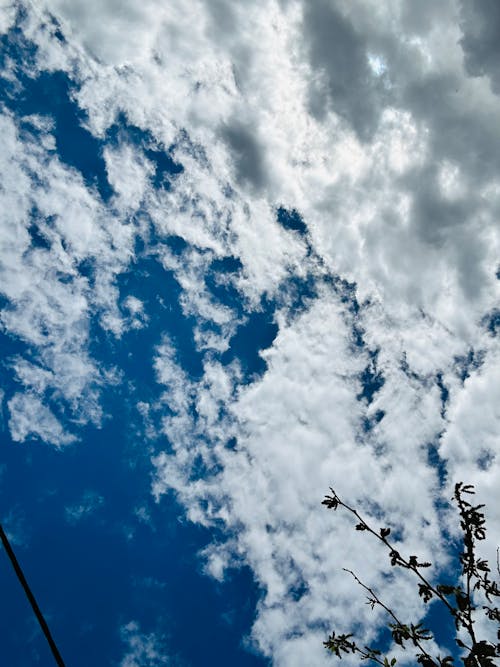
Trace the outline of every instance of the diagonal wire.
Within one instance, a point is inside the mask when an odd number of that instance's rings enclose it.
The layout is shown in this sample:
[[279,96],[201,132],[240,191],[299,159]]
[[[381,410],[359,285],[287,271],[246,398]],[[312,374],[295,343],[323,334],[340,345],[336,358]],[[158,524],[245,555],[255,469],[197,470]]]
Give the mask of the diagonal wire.
[[58,667],[66,667],[53,638],[47,623],[44,617],[29,586],[2,526],[0,524],[0,538],[13,567],[33,610],[33,611],[46,638]]

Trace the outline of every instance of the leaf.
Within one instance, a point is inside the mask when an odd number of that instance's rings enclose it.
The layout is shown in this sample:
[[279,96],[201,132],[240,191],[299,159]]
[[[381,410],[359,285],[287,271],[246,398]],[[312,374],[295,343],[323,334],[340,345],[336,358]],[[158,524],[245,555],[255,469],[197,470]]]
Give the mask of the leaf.
[[417,662],[419,663],[424,667],[437,667],[437,664],[431,657],[424,654],[419,654]]
[[482,640],[473,646],[472,653],[480,657],[495,657],[496,652],[495,647],[484,640]]
[[326,506],[328,509],[332,509],[334,510],[338,509],[339,501],[333,489],[331,489],[333,495],[331,496],[325,496],[325,497],[321,504]]
[[426,603],[433,598],[433,594],[430,587],[430,586],[426,584],[420,583],[419,586],[419,596],[423,598],[424,603]]
[[468,596],[460,592],[457,592],[455,596],[456,601],[458,607],[461,612],[464,612],[467,608],[470,603]]
[[427,562],[425,562],[419,563],[417,557],[418,556],[411,555],[409,559],[409,563],[410,567],[414,569],[419,568],[426,568],[431,566],[431,563]]
[[392,551],[388,554],[391,560],[391,565],[394,566],[397,564],[401,564],[400,563],[401,558],[399,552],[395,550],[390,550]]
[[342,658],[341,650],[346,653],[359,651],[359,649],[355,643],[348,640],[354,635],[350,634],[340,634],[337,637],[335,631],[333,631],[327,641],[323,642],[324,646],[337,657]]
[[[490,606],[481,607],[489,620],[500,623],[500,610],[492,605],[492,596],[500,596],[498,584],[489,578],[490,568],[487,560],[478,558],[476,552],[478,541],[486,538],[485,516],[482,503],[475,506],[463,498],[466,494],[473,495],[475,491],[473,485],[455,484],[454,502],[458,509],[462,534],[462,550],[458,557],[460,564],[457,579],[461,576],[467,580],[467,591],[459,585],[429,584],[418,569],[431,567],[430,562],[420,562],[415,554],[405,558],[386,541],[391,532],[389,527],[379,527],[379,539],[386,545],[392,567],[397,565],[413,572],[421,580],[416,582],[420,598],[426,603],[438,595],[446,605],[457,631],[472,638],[467,644],[455,636],[456,645],[461,649],[462,656],[460,660],[464,667],[495,667],[495,656],[500,656],[500,643],[496,646],[490,642],[476,640],[472,628],[472,615],[475,609],[472,598],[476,590],[484,595]],[[378,604],[385,608],[396,622],[389,625],[394,643],[405,649],[409,648],[408,641],[415,646],[415,658],[422,667],[453,667],[453,656],[431,657],[422,647],[423,640],[433,640],[432,632],[425,629],[421,623],[405,625],[399,622],[393,612],[372,595],[367,602],[373,607]],[[385,657],[368,647],[361,649],[350,639],[352,635],[333,635],[323,644],[338,657],[348,653],[359,653],[360,661],[370,660],[386,667],[393,667],[397,662],[396,658]],[[368,531],[376,536],[376,529],[359,516],[356,510],[348,507],[331,488],[332,495],[325,496],[323,504],[334,511],[340,506],[353,514],[358,522],[354,528],[359,531]],[[358,580],[362,587],[371,594],[371,589]],[[497,567],[500,575],[500,562]],[[497,635],[500,642],[500,630]]]

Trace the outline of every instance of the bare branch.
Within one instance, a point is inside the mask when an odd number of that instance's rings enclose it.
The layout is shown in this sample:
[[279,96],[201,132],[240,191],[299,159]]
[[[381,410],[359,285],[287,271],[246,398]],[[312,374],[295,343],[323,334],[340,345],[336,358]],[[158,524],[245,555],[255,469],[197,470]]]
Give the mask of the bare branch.
[[[482,504],[474,505],[464,498],[475,493],[473,486],[456,483],[453,499],[458,509],[463,537],[463,550],[460,554],[461,572],[456,575],[465,579],[465,589],[461,585],[433,584],[420,571],[431,566],[430,562],[422,562],[414,555],[404,557],[389,539],[391,529],[385,526],[376,531],[356,509],[344,502],[331,487],[331,494],[324,498],[323,503],[327,508],[336,510],[341,506],[356,518],[355,530],[374,535],[388,550],[391,565],[410,570],[419,578],[418,591],[425,603],[436,597],[443,605],[454,619],[457,633],[462,627],[470,637],[470,646],[456,636],[455,641],[466,653],[461,659],[465,667],[495,667],[494,658],[500,656],[500,643],[495,645],[488,641],[478,639],[474,628],[476,607],[473,602],[474,591],[482,591],[489,602],[500,596],[500,589],[497,583],[490,579],[490,568],[487,561],[476,556],[476,543],[486,538],[486,527]],[[375,592],[360,580],[352,570],[344,568],[369,595],[368,602],[372,607],[379,604],[394,622],[389,625],[394,641],[404,647],[404,641],[411,641],[417,650],[416,661],[424,667],[449,667],[454,664],[452,656],[433,658],[424,648],[421,642],[432,639],[432,634],[420,624],[403,624],[391,608],[384,604]],[[340,658],[342,651],[358,653],[362,660],[371,660],[386,667],[396,664],[396,659],[381,658],[381,652],[365,646],[362,650],[351,638],[352,634],[336,636],[333,632],[325,646]],[[483,610],[489,620],[498,623],[497,635],[500,641],[500,608],[486,605]],[[500,576],[500,548],[496,548],[496,569]],[[452,595],[456,604],[456,608],[448,600]]]

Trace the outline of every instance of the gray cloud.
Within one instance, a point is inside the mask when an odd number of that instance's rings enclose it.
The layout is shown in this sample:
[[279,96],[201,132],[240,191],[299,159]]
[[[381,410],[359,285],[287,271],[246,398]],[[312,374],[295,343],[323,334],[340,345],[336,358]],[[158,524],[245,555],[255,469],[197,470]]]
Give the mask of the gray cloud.
[[236,120],[222,126],[221,135],[223,139],[229,146],[232,156],[235,169],[236,180],[242,185],[250,185],[257,189],[263,188],[267,181],[267,177],[264,160],[264,150],[260,145],[254,134],[249,127]]
[[442,246],[449,231],[453,228],[463,225],[475,208],[475,203],[468,198],[451,201],[444,198],[438,186],[438,174],[435,165],[427,165],[424,169],[413,172],[407,180],[410,190],[413,194],[412,221],[421,240],[434,245]]
[[215,31],[218,36],[226,34],[234,34],[235,30],[237,30],[237,22],[233,6],[224,0],[211,0],[205,4],[211,18],[210,27],[211,31]]
[[471,300],[478,296],[487,281],[481,259],[485,254],[484,239],[474,219],[474,215],[479,206],[477,198],[468,193],[452,199],[447,198],[440,187],[439,171],[436,164],[427,164],[421,169],[411,171],[403,180],[407,184],[408,192],[412,194],[412,203],[410,220],[416,239],[452,257],[462,291]]
[[419,3],[412,0],[403,0],[401,7],[401,21],[403,29],[408,33],[417,34],[425,34],[429,32],[437,21],[445,20],[449,20],[452,4],[447,0],[440,0],[440,2],[435,2],[435,0],[419,0]]
[[337,9],[324,0],[316,2],[306,3],[303,28],[311,66],[322,75],[310,85],[310,110],[317,118],[321,118],[330,107],[351,125],[361,140],[369,139],[376,129],[378,121],[387,93],[384,89],[383,80],[375,75],[369,65],[365,39],[357,33],[348,19],[341,15]]
[[[429,131],[428,155],[424,165],[407,176],[407,186],[413,200],[411,224],[418,238],[444,252],[457,274],[457,278],[463,292],[470,300],[476,298],[488,282],[482,260],[486,255],[482,234],[484,230],[478,227],[478,219],[488,203],[474,195],[490,180],[496,178],[500,170],[500,156],[498,149],[497,129],[500,119],[498,110],[487,106],[470,108],[460,83],[453,75],[433,75],[426,79],[410,81],[406,88],[401,90],[401,104]],[[461,193],[458,199],[450,201],[439,191],[437,166],[446,162],[459,166],[461,177]]]
[[[488,202],[477,195],[486,184],[496,179],[500,171],[500,154],[498,150],[498,127],[500,120],[500,110],[486,88],[476,88],[476,83],[464,76],[460,66],[460,47],[448,58],[446,68],[441,65],[445,47],[433,42],[437,55],[429,62],[417,43],[400,37],[428,33],[438,25],[443,25],[443,43],[453,47],[453,27],[445,37],[446,22],[456,15],[450,3],[439,3],[428,16],[419,4],[417,12],[413,3],[401,3],[399,16],[402,33],[397,33],[380,21],[367,22],[355,8],[351,10],[350,19],[359,37],[345,40],[345,47],[350,49],[350,55],[345,56],[346,62],[357,62],[365,52],[378,54],[386,62],[391,84],[384,97],[375,94],[370,101],[372,118],[381,113],[385,104],[410,113],[419,135],[426,138],[426,150],[419,160],[419,166],[411,169],[399,183],[412,199],[408,243],[412,244],[412,238],[443,253],[453,271],[464,294],[474,299],[489,282],[486,275],[484,227],[477,222],[488,208]],[[463,36],[461,46],[466,56],[466,72],[470,75],[488,74],[494,88],[495,63],[500,63],[500,42],[494,37],[499,34],[500,6],[496,6],[488,26],[490,2],[482,3],[482,15],[477,2],[463,2]],[[439,169],[446,163],[456,165],[460,174],[460,197],[449,199],[439,190]],[[352,101],[364,103],[367,97],[363,79],[352,76],[351,84]]]
[[464,54],[464,64],[467,72],[472,76],[489,76],[493,92],[500,95],[500,4],[495,0],[461,0],[461,28],[464,34],[460,41]]
[[[409,247],[415,242],[444,253],[448,258],[463,292],[470,298],[476,297],[486,283],[482,259],[485,255],[484,240],[477,226],[478,214],[485,204],[475,195],[488,180],[496,177],[500,170],[500,154],[497,147],[497,130],[500,117],[498,108],[490,104],[470,104],[470,90],[460,67],[441,67],[438,60],[429,62],[417,43],[405,38],[428,33],[436,26],[454,16],[452,5],[447,2],[422,7],[410,2],[402,2],[393,19],[401,25],[398,32],[379,17],[368,20],[354,2],[346,15],[341,14],[335,3],[322,0],[305,4],[303,33],[304,43],[314,75],[309,87],[311,111],[319,119],[330,108],[348,122],[362,141],[371,141],[385,108],[392,107],[409,113],[420,136],[426,136],[426,152],[398,184],[411,198],[407,243]],[[460,197],[449,199],[439,190],[439,170],[446,162],[459,167],[462,191]],[[378,57],[387,70],[377,77],[369,65],[368,55]],[[490,32],[499,33],[494,26]]]

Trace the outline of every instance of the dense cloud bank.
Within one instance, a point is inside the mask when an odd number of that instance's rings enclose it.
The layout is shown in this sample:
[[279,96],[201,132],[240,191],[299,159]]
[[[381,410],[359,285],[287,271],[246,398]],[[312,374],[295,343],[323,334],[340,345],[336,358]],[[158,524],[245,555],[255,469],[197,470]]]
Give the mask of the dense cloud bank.
[[[456,479],[474,483],[487,504],[491,537],[485,554],[493,559],[500,525],[498,439],[499,155],[499,11],[497,2],[328,1],[254,0],[250,2],[42,0],[0,5],[0,28],[11,51],[3,58],[1,75],[13,102],[1,107],[0,272],[3,332],[20,342],[5,362],[19,389],[12,395],[2,394],[12,439],[21,442],[36,438],[59,447],[82,445],[79,428],[106,420],[101,399],[109,387],[127,381],[125,370],[96,358],[92,345],[97,334],[114,340],[161,322],[153,356],[143,362],[155,372],[156,394],[137,398],[137,417],[154,447],[154,493],[157,499],[174,490],[190,519],[221,531],[202,556],[208,574],[223,580],[225,568],[249,564],[262,591],[250,640],[277,665],[328,664],[321,643],[332,622],[363,623],[366,640],[374,630],[375,616],[351,601],[358,591],[339,569],[345,564],[364,572],[367,584],[384,586],[381,563],[369,563],[343,517],[333,518],[318,505],[329,486],[400,527],[405,548],[443,565],[447,560],[446,514],[439,502]],[[154,262],[163,277],[173,276],[180,312],[192,328],[191,368],[166,325],[170,310],[118,288],[145,261]],[[22,103],[24,91],[42,78],[64,80],[76,138],[95,147],[94,163],[66,160],[59,119]],[[423,611],[402,579],[385,598],[409,614]],[[123,630],[130,645],[141,656],[153,639],[135,640],[136,625]],[[244,335],[264,351],[250,363]]]

